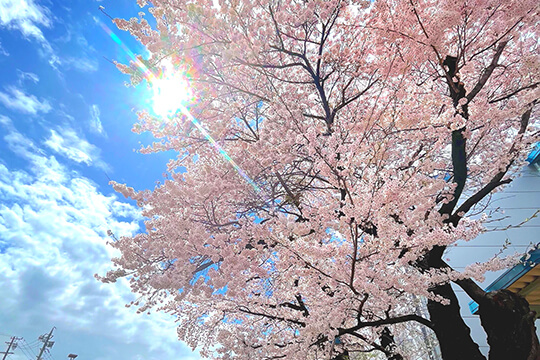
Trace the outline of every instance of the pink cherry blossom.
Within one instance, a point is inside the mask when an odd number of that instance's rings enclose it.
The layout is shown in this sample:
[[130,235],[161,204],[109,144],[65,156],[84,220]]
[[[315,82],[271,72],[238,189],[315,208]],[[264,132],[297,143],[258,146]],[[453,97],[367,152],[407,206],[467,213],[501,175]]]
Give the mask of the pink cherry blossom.
[[[443,324],[433,322],[435,303],[456,304],[442,292],[452,280],[469,291],[471,278],[481,279],[484,272],[508,266],[514,259],[494,259],[459,272],[442,261],[443,250],[461,240],[472,240],[483,231],[486,217],[474,218],[469,215],[488,200],[487,195],[510,182],[530,144],[539,140],[538,123],[538,2],[530,0],[356,1],[352,0],[274,1],[186,1],[152,0],[150,12],[156,19],[115,20],[116,25],[136,37],[152,54],[139,62],[158,67],[160,59],[171,58],[188,68],[190,86],[197,100],[186,107],[195,120],[182,111],[165,120],[141,110],[134,132],[150,132],[159,140],[141,152],[175,150],[179,155],[168,164],[169,179],[150,191],[138,192],[124,184],[112,183],[116,191],[137,201],[147,219],[145,232],[113,242],[122,255],[112,260],[116,268],[100,279],[107,282],[127,275],[134,293],[140,294],[139,311],[160,310],[177,316],[179,338],[209,357],[219,359],[340,359],[357,351],[371,351],[414,359],[422,340],[386,345],[382,339],[385,326],[400,339],[418,339],[419,326],[437,334],[445,360],[452,358],[452,340],[439,335]],[[138,61],[118,68],[132,76],[133,84],[145,80]],[[430,317],[420,315],[421,301],[428,301]]]

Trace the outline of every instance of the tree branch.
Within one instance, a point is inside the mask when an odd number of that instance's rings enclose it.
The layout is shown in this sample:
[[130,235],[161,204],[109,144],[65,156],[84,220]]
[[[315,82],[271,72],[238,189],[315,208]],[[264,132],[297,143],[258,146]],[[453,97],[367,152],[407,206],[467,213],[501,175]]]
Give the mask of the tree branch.
[[463,191],[467,178],[468,171],[467,170],[466,143],[466,139],[463,134],[465,128],[452,131],[452,162],[454,175],[453,178],[456,185],[452,200],[441,206],[440,213],[443,214],[447,214],[450,216],[458,201]]
[[475,86],[471,91],[466,97],[469,102],[476,96],[486,83],[488,79],[489,79],[495,68],[498,64],[498,61],[504,49],[508,42],[509,41],[503,41],[498,45],[494,55],[490,64],[485,70],[482,74],[479,80]]
[[238,310],[241,312],[251,315],[260,316],[268,318],[273,320],[284,321],[289,322],[305,328],[306,324],[307,323],[293,319],[283,318],[285,317],[276,316],[268,314],[252,311],[247,308],[243,307],[239,307]]
[[[463,215],[459,215],[466,213],[475,205],[496,188],[501,185],[510,183],[512,179],[501,180],[514,162],[517,154],[514,142],[510,150],[510,154],[514,153],[514,157],[510,161],[507,166],[493,177],[490,182],[464,202],[451,217],[450,221],[456,225]],[[534,104],[521,115],[520,128],[517,135],[521,135],[525,132],[529,122]]]
[[[484,299],[487,293],[470,278],[463,279],[453,280],[453,282],[462,288],[467,294],[470,298],[479,303]],[[443,266],[441,267],[454,271],[454,269],[441,259]]]
[[505,100],[517,94],[522,91],[529,89],[533,89],[537,87],[540,83],[540,82],[536,82],[534,83],[523,87],[516,90],[512,92],[507,95],[502,96],[493,100],[490,100],[489,103],[492,104],[501,101]]
[[412,321],[415,321],[432,329],[434,326],[432,322],[418,315],[414,314],[409,314],[411,315],[406,315],[397,317],[384,319],[375,321],[365,322],[359,322],[356,326],[349,328],[338,328],[339,335],[349,334],[363,328],[368,327],[376,327],[386,325],[395,324]]

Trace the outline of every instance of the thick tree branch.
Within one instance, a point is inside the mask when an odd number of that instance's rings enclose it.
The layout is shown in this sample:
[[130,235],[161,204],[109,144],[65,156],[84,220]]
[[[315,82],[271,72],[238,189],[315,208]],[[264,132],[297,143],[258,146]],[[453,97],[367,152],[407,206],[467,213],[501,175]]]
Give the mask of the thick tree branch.
[[[454,280],[453,282],[462,288],[467,294],[472,299],[478,303],[482,302],[482,301],[487,293],[470,278],[462,279]],[[453,270],[451,266],[449,266],[446,262],[442,261],[443,267],[447,269]]]
[[466,97],[469,102],[477,95],[484,86],[490,77],[494,70],[498,64],[498,61],[504,49],[508,42],[509,41],[502,41],[497,47],[495,53],[489,66],[485,70],[482,74],[476,85]]
[[[510,183],[511,179],[502,179],[506,174],[514,162],[517,155],[516,144],[514,143],[510,150],[510,154],[513,156],[505,168],[495,175],[485,186],[470,197],[461,205],[451,217],[450,221],[455,225],[460,220],[462,216],[468,212],[471,208],[479,202],[492,191],[499,186]],[[525,111],[521,117],[520,128],[518,132],[518,136],[522,135],[526,130],[529,123],[534,104],[527,111]]]
[[463,191],[467,178],[467,173],[466,140],[464,134],[465,128],[452,131],[452,162],[454,175],[453,178],[456,185],[453,196],[453,199],[441,206],[440,213],[450,215],[455,207]]

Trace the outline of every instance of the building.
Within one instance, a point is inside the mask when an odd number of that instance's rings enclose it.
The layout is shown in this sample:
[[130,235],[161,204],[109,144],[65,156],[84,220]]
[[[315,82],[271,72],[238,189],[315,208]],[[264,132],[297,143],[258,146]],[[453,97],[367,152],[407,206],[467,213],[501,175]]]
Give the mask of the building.
[[[536,250],[536,245],[540,240],[540,215],[536,212],[540,210],[540,142],[533,149],[527,159],[529,165],[523,168],[519,176],[501,192],[493,194],[489,206],[483,211],[490,214],[490,219],[486,226],[489,231],[468,242],[460,242],[456,247],[448,249],[445,257],[451,266],[458,270],[462,270],[471,263],[486,261],[495,256],[502,256],[514,254],[525,254],[532,250],[531,255],[526,265],[517,265],[511,269],[486,274],[484,281],[478,284],[487,291],[505,288],[528,295],[534,306],[540,305],[540,298],[536,297],[539,290],[540,280],[536,281],[540,275],[540,267],[536,268],[540,262],[540,250]],[[475,311],[473,303],[469,309],[470,299],[461,288],[453,285],[460,303],[462,316],[470,328],[472,337],[479,345],[482,352],[486,355],[489,349],[487,344],[486,335],[480,324],[479,317],[470,312]],[[538,216],[534,217],[535,212]]]

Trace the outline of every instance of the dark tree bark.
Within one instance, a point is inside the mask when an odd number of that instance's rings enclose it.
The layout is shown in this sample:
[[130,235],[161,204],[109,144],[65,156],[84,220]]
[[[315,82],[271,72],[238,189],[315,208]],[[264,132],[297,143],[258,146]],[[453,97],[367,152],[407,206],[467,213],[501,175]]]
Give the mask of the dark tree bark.
[[403,360],[403,356],[396,352],[396,346],[395,342],[394,337],[388,327],[384,327],[380,337],[381,346],[386,350],[385,354],[388,360]]
[[[442,296],[450,301],[450,305],[443,305],[438,302],[429,300],[427,305],[433,327],[440,346],[442,356],[444,360],[485,360],[485,358],[481,353],[478,346],[472,339],[470,335],[470,329],[464,322],[460,313],[460,307],[456,296],[450,284],[444,284],[431,289],[433,293]],[[506,360],[512,359],[508,357]]]
[[499,290],[488,293],[479,304],[479,313],[482,325],[487,334],[487,340],[490,347],[489,356],[489,360],[540,360],[540,356],[538,339],[536,335],[535,318],[535,313],[531,311],[528,302],[522,297],[507,290]]

